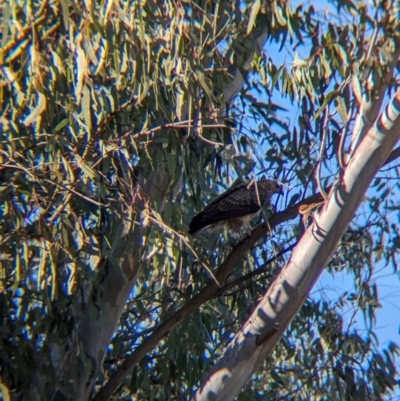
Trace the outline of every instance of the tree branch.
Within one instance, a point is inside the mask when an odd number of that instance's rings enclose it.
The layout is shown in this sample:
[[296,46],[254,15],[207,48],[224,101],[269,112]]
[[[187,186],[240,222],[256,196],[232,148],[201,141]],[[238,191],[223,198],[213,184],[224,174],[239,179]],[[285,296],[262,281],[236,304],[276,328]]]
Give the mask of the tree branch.
[[239,332],[227,347],[225,353],[215,365],[192,399],[197,401],[214,400],[231,400],[236,396],[273,349],[300,308],[337,247],[341,237],[351,221],[375,175],[387,159],[400,136],[400,88],[386,108],[368,132],[350,161],[342,177],[336,181],[320,213],[316,215],[314,222],[303,235],[286,266],[277,276],[252,314]]
[[[218,295],[220,291],[216,283],[212,280],[203,290],[184,305],[170,317],[158,326],[148,338],[144,340],[113,374],[105,385],[93,399],[95,401],[105,401],[109,398],[125,377],[140,361],[147,353],[151,352],[154,348],[169,332],[182,323],[184,319],[202,305]],[[268,226],[272,229],[281,224],[297,217],[300,206],[311,204],[325,199],[319,192],[299,202],[283,212],[278,213],[271,217],[268,225],[258,225],[252,232],[251,236],[245,238],[234,248],[222,264],[217,270],[216,277],[219,283],[223,283],[239,258],[246,252],[250,250],[269,230]],[[400,148],[396,148],[388,157],[384,165],[388,164],[400,156]],[[325,190],[329,193],[331,186]]]

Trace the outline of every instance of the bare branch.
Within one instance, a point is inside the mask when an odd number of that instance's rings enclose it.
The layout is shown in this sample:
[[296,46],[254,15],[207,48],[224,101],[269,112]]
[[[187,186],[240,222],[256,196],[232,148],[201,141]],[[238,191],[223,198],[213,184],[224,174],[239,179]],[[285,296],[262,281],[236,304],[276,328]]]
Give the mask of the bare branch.
[[253,313],[240,331],[227,347],[223,356],[216,364],[192,400],[231,400],[236,396],[265,359],[269,355],[308,296],[310,291],[333,254],[341,237],[348,226],[364,197],[365,193],[374,177],[387,158],[400,136],[400,88],[385,110],[367,134],[350,161],[342,178],[335,183],[332,191],[320,214],[304,234],[294,251],[288,263],[276,278]]
[[[184,321],[184,319],[202,305],[218,295],[225,288],[219,289],[216,283],[212,281],[198,294],[179,309],[169,318],[159,325],[148,338],[144,340],[128,358],[121,365],[105,385],[93,399],[95,401],[107,401],[112,394],[122,381],[126,375],[130,373],[133,369],[147,353],[151,352],[158,343],[172,330]],[[234,248],[219,268],[215,276],[218,283],[223,283],[239,258],[246,252],[252,248],[259,240],[267,234],[270,230],[266,224],[256,227],[252,232],[251,236],[245,238]],[[325,201],[323,197],[319,192],[299,202],[285,211],[278,213],[271,217],[268,221],[271,230],[280,224],[296,218],[299,213],[299,206]],[[392,152],[385,164],[389,163],[400,156],[400,147]],[[326,192],[330,191],[331,187],[327,187]]]

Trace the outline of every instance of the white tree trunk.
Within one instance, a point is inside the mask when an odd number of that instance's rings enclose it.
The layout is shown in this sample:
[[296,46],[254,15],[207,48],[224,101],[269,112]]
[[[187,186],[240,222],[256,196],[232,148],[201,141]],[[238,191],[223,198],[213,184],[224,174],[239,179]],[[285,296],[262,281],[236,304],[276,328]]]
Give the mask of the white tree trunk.
[[197,401],[212,400],[231,400],[240,392],[252,375],[270,353],[308,296],[310,291],[330,259],[342,236],[352,219],[376,173],[389,155],[400,137],[400,90],[398,90],[392,100],[367,133],[353,155],[347,167],[333,187],[328,198],[319,214],[316,214],[314,222],[304,234],[295,249],[288,263],[282,270],[244,326],[228,346],[224,354],[216,364],[192,399]]

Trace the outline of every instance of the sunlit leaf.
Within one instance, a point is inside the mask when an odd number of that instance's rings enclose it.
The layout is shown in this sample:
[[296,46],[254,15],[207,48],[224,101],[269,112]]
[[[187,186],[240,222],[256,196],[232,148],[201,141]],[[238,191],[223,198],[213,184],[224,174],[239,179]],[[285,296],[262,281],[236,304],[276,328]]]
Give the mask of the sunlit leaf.
[[39,92],[38,91],[37,98],[37,102],[35,106],[30,112],[24,120],[23,123],[27,126],[28,126],[36,122],[38,118],[44,110],[45,110],[47,101],[45,95]]
[[251,6],[251,8],[250,15],[248,21],[246,34],[249,35],[251,32],[255,24],[255,21],[260,9],[261,1],[259,0],[255,0]]

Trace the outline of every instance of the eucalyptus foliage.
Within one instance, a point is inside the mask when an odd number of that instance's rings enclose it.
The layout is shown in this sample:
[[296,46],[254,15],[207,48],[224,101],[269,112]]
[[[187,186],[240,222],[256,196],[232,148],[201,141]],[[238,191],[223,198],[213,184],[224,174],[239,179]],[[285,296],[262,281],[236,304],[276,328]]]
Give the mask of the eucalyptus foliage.
[[[78,400],[125,399],[179,400],[188,398],[234,336],[282,267],[358,144],[359,139],[351,136],[356,126],[362,138],[381,107],[398,87],[400,44],[399,8],[395,0],[371,4],[346,0],[333,0],[323,8],[281,0],[230,1],[74,0],[12,0],[1,4],[0,169],[0,364],[0,391],[14,400]],[[381,347],[374,332],[375,310],[381,306],[374,275],[378,263],[397,279],[399,236],[399,171],[395,152],[370,189],[361,208],[350,224],[327,268],[333,274],[342,270],[355,279],[353,294],[341,293],[335,301],[309,297],[272,353],[237,398],[241,400],[386,400],[398,389],[397,344]],[[212,198],[236,182],[263,174],[285,184],[285,194],[276,205],[280,215],[264,209],[262,218],[269,218],[261,239],[249,250],[245,240],[237,245],[227,232],[193,241],[187,233],[188,222]],[[362,313],[369,330],[359,334],[353,321]]]

